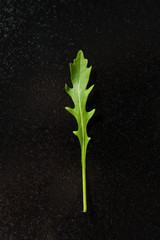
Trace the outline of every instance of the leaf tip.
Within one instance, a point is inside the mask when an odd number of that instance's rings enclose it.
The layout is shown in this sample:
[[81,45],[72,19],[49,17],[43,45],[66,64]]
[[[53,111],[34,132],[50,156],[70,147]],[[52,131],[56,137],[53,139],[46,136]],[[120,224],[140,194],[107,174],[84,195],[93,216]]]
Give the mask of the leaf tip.
[[78,135],[78,131],[73,131],[73,135],[74,133],[77,137]]
[[79,50],[77,54],[77,56],[75,60],[79,59],[88,60],[84,58],[84,54],[82,50]]
[[70,95],[71,88],[66,84],[65,85],[65,91]]
[[65,84],[65,91],[67,91],[68,86],[69,85]]
[[81,55],[84,56],[84,54],[82,50],[79,50],[77,54],[77,55]]

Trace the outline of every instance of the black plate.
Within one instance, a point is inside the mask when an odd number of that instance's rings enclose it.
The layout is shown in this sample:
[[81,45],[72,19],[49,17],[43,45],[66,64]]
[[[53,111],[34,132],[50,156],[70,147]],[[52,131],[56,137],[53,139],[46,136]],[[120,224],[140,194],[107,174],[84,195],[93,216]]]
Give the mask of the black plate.
[[[1,148],[0,159],[0,239],[5,240],[37,240],[58,240],[62,239],[85,240],[156,240],[160,239],[159,215],[160,205],[159,179],[160,173],[160,70],[160,25],[159,2],[152,1],[89,1],[16,1],[11,0],[1,4],[1,31],[0,46],[1,50],[0,79],[0,127]],[[80,147],[77,139],[71,132],[77,128],[75,119],[65,110],[64,106],[72,106],[71,100],[64,90],[65,83],[70,84],[69,63],[73,61],[79,49],[82,49],[92,68],[90,84],[95,84],[94,90],[89,97],[87,109],[96,109],[96,113],[90,122],[88,128],[88,134],[92,139],[89,144],[87,154],[87,179],[88,211],[85,215],[82,211],[82,197]]]

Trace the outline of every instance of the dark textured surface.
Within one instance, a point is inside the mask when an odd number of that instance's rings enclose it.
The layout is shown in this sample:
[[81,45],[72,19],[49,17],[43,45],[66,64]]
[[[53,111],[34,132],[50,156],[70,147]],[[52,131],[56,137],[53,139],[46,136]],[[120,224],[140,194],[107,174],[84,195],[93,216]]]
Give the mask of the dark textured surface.
[[[0,240],[72,240],[98,240],[160,240],[160,194],[159,190],[160,176],[160,70],[160,5],[158,1],[99,1],[95,3],[74,1],[10,1],[0,2],[1,21],[0,26],[1,30],[0,45],[1,50],[0,79],[0,137],[1,141],[0,162]],[[93,68],[90,81],[96,85],[88,101],[88,109],[96,108],[96,114],[90,122],[88,130],[92,140],[89,145],[87,156],[88,204],[88,214],[81,213],[82,205],[80,150],[77,138],[72,134],[72,130],[76,130],[76,121],[65,111],[64,107],[73,105],[64,90],[64,83],[70,83],[69,69],[68,65],[76,56],[79,49],[83,50]]]

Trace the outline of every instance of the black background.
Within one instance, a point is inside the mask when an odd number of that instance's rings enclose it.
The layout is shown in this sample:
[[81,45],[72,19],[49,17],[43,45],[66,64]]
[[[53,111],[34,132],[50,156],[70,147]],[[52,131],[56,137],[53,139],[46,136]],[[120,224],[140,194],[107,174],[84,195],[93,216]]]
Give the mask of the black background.
[[[67,1],[63,0],[59,1],[9,1],[1,2],[0,41],[1,54],[0,69],[0,136],[1,140],[0,167],[0,240],[61,240],[65,239],[82,240],[86,239],[107,240],[160,240],[160,194],[159,190],[160,162],[160,82],[160,6],[159,1],[110,1]],[[64,87],[65,83],[70,84],[69,62],[73,61],[80,48],[93,67],[89,85],[95,84],[94,91],[89,95],[87,110],[96,109],[96,113],[89,123],[88,134],[92,139],[89,144],[87,155],[87,177],[88,211],[85,215],[82,211],[82,200],[80,146],[77,138],[73,135],[72,131],[77,129],[76,121],[63,107],[73,105],[70,98],[65,92]]]

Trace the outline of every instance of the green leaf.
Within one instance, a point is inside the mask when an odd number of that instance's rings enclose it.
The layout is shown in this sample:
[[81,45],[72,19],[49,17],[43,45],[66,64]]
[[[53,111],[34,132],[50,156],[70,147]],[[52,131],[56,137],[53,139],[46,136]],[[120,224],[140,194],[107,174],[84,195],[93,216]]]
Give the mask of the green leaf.
[[95,109],[89,112],[86,111],[86,104],[89,93],[91,92],[94,86],[94,85],[87,89],[87,87],[92,67],[87,68],[88,60],[84,58],[84,53],[80,50],[77,55],[76,59],[74,59],[73,63],[70,63],[70,67],[71,81],[73,86],[71,89],[66,83],[65,85],[65,89],[72,99],[74,104],[74,108],[72,108],[66,107],[66,110],[70,112],[76,119],[78,126],[78,130],[73,132],[78,138],[80,143],[81,149],[81,160],[82,166],[83,188],[83,212],[87,212],[87,207],[86,186],[86,154],[88,142],[89,142],[91,138],[87,136],[87,126],[88,122],[93,115],[95,111]]

